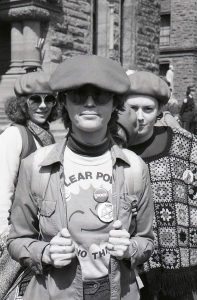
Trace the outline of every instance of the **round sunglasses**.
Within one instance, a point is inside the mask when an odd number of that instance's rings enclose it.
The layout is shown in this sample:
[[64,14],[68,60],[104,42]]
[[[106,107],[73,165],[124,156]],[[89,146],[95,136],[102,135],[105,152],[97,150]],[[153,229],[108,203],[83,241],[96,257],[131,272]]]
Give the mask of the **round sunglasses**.
[[43,102],[47,107],[52,107],[56,105],[56,97],[54,95],[50,94],[33,94],[28,97],[27,102],[28,106],[29,106],[34,109],[38,108]]

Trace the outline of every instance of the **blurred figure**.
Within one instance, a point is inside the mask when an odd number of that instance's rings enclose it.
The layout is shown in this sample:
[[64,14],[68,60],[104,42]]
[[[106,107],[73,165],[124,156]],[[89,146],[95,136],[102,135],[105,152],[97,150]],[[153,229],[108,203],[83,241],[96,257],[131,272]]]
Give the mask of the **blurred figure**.
[[168,71],[166,73],[166,79],[169,85],[171,92],[171,94],[173,94],[174,88],[174,68],[172,64],[170,64],[169,67]]
[[175,75],[170,73],[173,72],[173,66],[171,65],[170,64],[169,69],[165,77],[162,78],[168,85],[170,92],[170,98],[167,104],[162,106],[160,113],[157,117],[157,122],[156,120],[155,126],[169,126],[173,128],[177,128],[181,127],[180,124],[179,115],[178,102],[173,96],[173,77]]
[[190,131],[192,134],[194,131],[194,127],[195,119],[194,121],[195,115],[195,107],[194,98],[193,98],[195,90],[194,86],[188,86],[187,89],[186,93],[186,97],[183,101],[180,111],[180,114],[181,126],[188,131]]
[[177,116],[173,116],[170,110],[166,110],[169,108],[165,106],[162,110],[162,112],[158,115],[157,120],[155,124],[155,126],[168,126],[172,128],[180,128],[181,126],[179,122],[179,118],[178,120]]
[[127,75],[130,75],[136,72],[137,70],[132,69],[128,69],[126,72]]

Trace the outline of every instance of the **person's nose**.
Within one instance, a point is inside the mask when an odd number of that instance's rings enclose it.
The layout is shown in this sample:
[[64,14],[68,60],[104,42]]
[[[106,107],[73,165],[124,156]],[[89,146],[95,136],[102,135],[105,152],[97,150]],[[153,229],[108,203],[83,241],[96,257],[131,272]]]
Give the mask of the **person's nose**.
[[88,96],[85,102],[84,106],[90,107],[95,106],[95,101],[92,96],[93,95],[88,95]]
[[45,100],[42,98],[42,100],[39,106],[39,108],[46,108]]
[[143,113],[142,109],[138,109],[137,113],[136,111],[138,121],[140,121],[144,119]]

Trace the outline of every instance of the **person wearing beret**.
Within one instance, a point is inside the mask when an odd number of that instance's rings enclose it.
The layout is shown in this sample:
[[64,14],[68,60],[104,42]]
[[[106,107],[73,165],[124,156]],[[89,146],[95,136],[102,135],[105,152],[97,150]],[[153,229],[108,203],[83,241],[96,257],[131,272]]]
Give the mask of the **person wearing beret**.
[[19,169],[22,159],[27,156],[38,148],[51,144],[55,142],[53,137],[49,130],[49,122],[55,119],[57,114],[56,107],[56,98],[48,83],[49,78],[43,71],[23,74],[16,80],[14,88],[17,97],[8,100],[6,104],[6,111],[8,118],[13,122],[0,136],[0,163],[1,167],[0,172],[0,241],[1,239],[0,268],[4,268],[0,275],[1,286],[0,289],[0,298],[2,299],[7,289],[20,271],[20,265],[11,260],[6,250],[6,240],[9,230],[8,222],[9,216],[9,210],[13,202],[15,190],[17,182]]
[[194,94],[195,90],[194,86],[191,86],[191,85],[187,87],[186,94],[186,98],[184,99],[180,109],[179,115],[180,115],[181,124],[183,128],[191,132],[192,133],[194,133],[195,129],[195,117],[196,113],[195,109]]
[[[197,140],[195,136],[181,128],[172,128],[168,126],[158,127],[154,126],[158,115],[164,105],[168,102],[170,93],[168,86],[160,77],[152,73],[145,71],[139,71],[129,76],[130,82],[130,87],[126,97],[126,103],[130,108],[136,112],[139,125],[138,133],[133,140],[130,140],[126,147],[142,157],[149,169],[154,205],[154,214],[153,229],[155,238],[154,243],[155,248],[149,260],[144,263],[141,277],[145,287],[141,291],[141,300],[192,300],[197,299],[197,242],[196,238],[197,234],[197,187],[197,158],[196,154],[197,144]],[[122,128],[127,126],[126,131],[128,132],[132,125],[124,122],[119,118]],[[124,119],[124,110],[121,114],[121,118]],[[133,128],[130,133],[133,134]]]
[[[27,265],[34,271],[35,275],[28,286],[23,299],[27,300],[48,299],[54,300],[67,299],[100,300],[139,299],[140,279],[136,270],[136,265],[141,264],[149,258],[153,249],[153,235],[152,231],[153,207],[148,170],[141,158],[127,149],[123,150],[113,142],[109,129],[116,124],[117,109],[121,109],[123,102],[122,98],[129,88],[130,83],[127,76],[119,63],[110,59],[93,55],[80,55],[63,61],[57,68],[50,79],[50,86],[54,92],[58,92],[62,108],[62,115],[65,126],[69,131],[66,139],[60,143],[40,149],[22,162],[11,218],[12,226],[8,241],[8,249],[12,257],[23,265]],[[137,213],[132,213],[137,208]]]

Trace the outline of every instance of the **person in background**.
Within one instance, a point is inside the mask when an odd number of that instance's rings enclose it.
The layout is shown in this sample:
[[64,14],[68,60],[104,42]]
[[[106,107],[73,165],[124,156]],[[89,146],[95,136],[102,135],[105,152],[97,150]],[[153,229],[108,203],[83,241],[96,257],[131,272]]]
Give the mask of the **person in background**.
[[157,120],[155,124],[155,126],[168,126],[172,128],[180,128],[181,126],[177,119],[173,116],[169,110],[167,110],[164,108],[157,118]]
[[[8,240],[8,248],[12,257],[23,265],[29,266],[35,273],[24,295],[24,300],[51,299],[77,299],[91,300],[109,299],[120,300],[139,299],[139,291],[135,270],[136,266],[147,260],[151,254],[153,249],[152,221],[153,217],[153,211],[148,170],[141,158],[128,150],[122,150],[114,143],[110,133],[110,128],[116,125],[117,110],[122,108],[123,102],[122,98],[129,88],[130,84],[128,78],[119,63],[107,58],[91,55],[83,55],[68,59],[59,65],[51,77],[50,84],[53,90],[59,93],[59,98],[62,105],[62,115],[65,126],[69,131],[66,139],[60,143],[40,149],[22,162],[14,203],[11,215],[11,230]],[[137,216],[132,214],[132,209],[137,206]]]
[[48,77],[44,72],[40,71],[38,72],[28,73],[21,76],[16,80],[14,88],[16,95],[16,97],[9,100],[6,105],[6,114],[12,123],[0,136],[0,216],[0,280],[1,284],[0,291],[0,300],[4,296],[12,283],[21,271],[20,265],[11,259],[6,248],[6,241],[9,230],[9,226],[8,221],[10,208],[13,203],[21,160],[39,148],[50,144],[54,143],[54,139],[49,130],[49,122],[53,120],[57,117],[56,101],[56,97],[54,93],[51,89],[48,83]]
[[169,68],[167,72],[166,71],[166,76],[165,78],[170,88],[171,92],[172,95],[174,91],[174,68],[172,64],[170,62],[169,67]]
[[194,126],[195,120],[194,122],[195,114],[195,105],[193,96],[195,91],[194,86],[188,86],[186,92],[186,97],[183,101],[182,105],[180,109],[180,113],[181,126],[192,133],[194,132]]
[[[144,265],[141,277],[145,286],[141,291],[141,300],[197,300],[197,242],[196,238],[197,234],[197,158],[196,154],[197,144],[197,140],[195,136],[181,128],[174,129],[168,126],[162,127],[158,127],[154,126],[158,115],[163,106],[168,102],[170,94],[167,84],[159,77],[152,73],[144,71],[139,71],[129,76],[130,82],[130,89],[127,94],[126,99],[126,105],[136,112],[139,127],[137,136],[129,141],[126,147],[142,157],[149,168],[154,205],[154,214],[153,229],[155,238],[154,243],[155,248],[151,257]],[[130,128],[133,135],[132,121],[126,123],[122,122],[121,127],[127,126],[126,130],[128,134]],[[120,115],[124,114],[123,110]]]
[[[168,126],[174,128],[179,128],[181,127],[179,117],[179,107],[177,99],[176,100],[173,96],[173,92],[172,85],[169,80],[170,80],[170,76],[165,75],[167,76],[160,79],[162,79],[167,83],[170,91],[170,96],[169,100],[167,104],[162,106],[162,110],[161,108],[160,113],[157,117],[157,120],[155,124],[155,126]],[[167,70],[170,72],[171,69]]]

